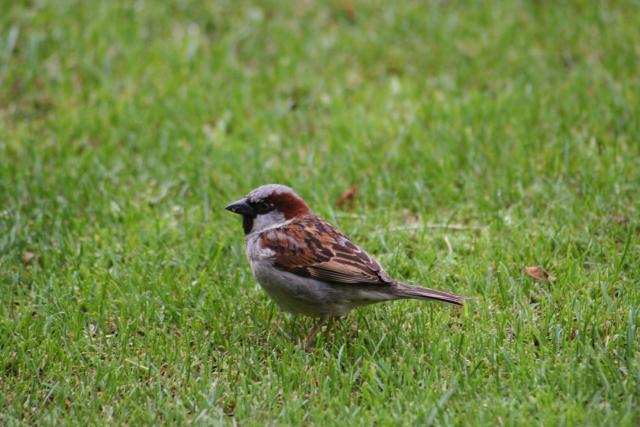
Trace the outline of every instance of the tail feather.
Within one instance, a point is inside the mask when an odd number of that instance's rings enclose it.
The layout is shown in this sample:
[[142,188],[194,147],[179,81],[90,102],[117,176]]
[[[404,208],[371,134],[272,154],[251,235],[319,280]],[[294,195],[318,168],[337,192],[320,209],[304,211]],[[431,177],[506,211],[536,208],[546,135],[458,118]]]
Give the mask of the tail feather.
[[460,306],[464,305],[465,297],[453,294],[448,292],[436,290],[428,288],[414,286],[406,284],[400,282],[396,282],[396,295],[402,298],[406,298],[437,301],[444,302]]

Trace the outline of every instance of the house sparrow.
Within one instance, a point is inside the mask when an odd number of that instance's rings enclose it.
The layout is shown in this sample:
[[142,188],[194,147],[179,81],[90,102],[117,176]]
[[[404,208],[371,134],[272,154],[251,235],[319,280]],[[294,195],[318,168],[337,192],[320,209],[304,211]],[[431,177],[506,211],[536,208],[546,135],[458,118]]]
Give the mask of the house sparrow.
[[267,293],[283,310],[319,318],[319,322],[312,328],[304,341],[305,348],[329,319],[343,316],[355,307],[378,302],[400,299],[434,300],[457,305],[463,305],[464,297],[441,291],[408,285],[395,280],[367,253],[334,227],[312,213],[307,204],[290,188],[282,185],[270,184],[256,188],[244,198],[225,207],[225,209],[242,216],[247,257],[256,280]]

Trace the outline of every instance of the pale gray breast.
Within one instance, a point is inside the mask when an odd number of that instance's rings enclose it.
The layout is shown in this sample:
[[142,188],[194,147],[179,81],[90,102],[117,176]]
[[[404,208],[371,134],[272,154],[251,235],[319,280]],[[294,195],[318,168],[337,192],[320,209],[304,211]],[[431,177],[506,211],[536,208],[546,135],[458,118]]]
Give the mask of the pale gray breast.
[[347,313],[351,307],[350,302],[343,299],[343,293],[345,289],[317,280],[300,276],[276,269],[269,260],[257,260],[252,263],[252,270],[257,281],[272,299],[285,311],[313,316],[329,315],[334,316],[341,316]]

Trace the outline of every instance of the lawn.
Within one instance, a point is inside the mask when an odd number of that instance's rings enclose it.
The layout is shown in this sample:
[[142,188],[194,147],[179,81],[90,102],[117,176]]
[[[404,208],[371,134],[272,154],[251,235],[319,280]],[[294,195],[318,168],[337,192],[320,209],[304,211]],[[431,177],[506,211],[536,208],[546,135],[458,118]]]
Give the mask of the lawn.
[[[95,424],[238,425],[585,425],[638,426],[640,419],[640,6],[637,2],[533,1],[474,3],[446,1],[388,3],[347,0],[316,2],[0,0],[0,424],[85,425]],[[331,333],[320,336],[313,354],[296,349],[313,320],[282,315],[253,280],[244,254],[241,221],[221,208],[262,183],[289,184],[320,214],[369,251],[397,279],[469,296],[465,309],[407,300],[352,311]],[[336,201],[355,184],[358,190],[341,208]],[[535,279],[525,269],[537,265],[549,274]]]

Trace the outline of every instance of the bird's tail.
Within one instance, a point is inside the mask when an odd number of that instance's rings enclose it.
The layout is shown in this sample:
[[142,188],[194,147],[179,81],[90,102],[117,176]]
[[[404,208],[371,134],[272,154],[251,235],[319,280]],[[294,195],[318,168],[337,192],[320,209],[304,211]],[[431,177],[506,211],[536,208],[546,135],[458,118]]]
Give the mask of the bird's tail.
[[430,300],[444,302],[460,306],[464,305],[465,297],[457,295],[447,292],[409,285],[400,282],[396,282],[396,295],[401,298],[405,298],[425,300]]

